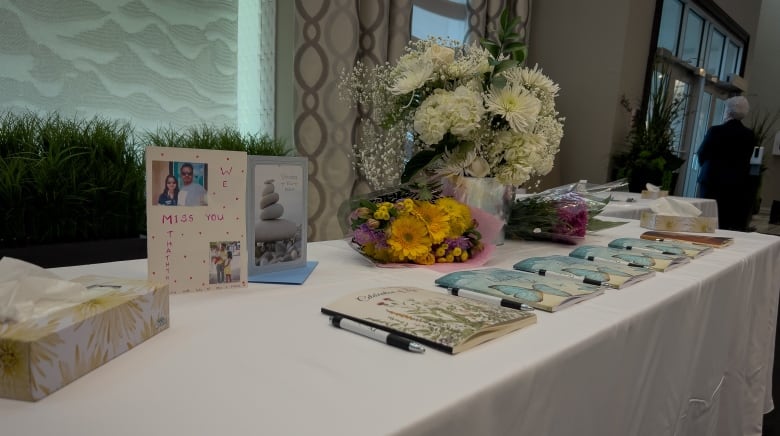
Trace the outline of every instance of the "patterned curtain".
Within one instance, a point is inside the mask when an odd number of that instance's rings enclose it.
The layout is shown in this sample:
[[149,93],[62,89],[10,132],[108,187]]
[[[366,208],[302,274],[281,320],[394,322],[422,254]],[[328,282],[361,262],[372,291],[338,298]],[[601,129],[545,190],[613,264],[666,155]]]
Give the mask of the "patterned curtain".
[[528,40],[531,6],[531,0],[467,0],[468,20],[468,28],[466,38],[467,41],[477,41],[486,35],[495,38],[495,30],[499,27],[500,17],[503,10],[508,7],[510,11],[510,16],[516,16],[521,18],[522,22],[522,29],[521,34],[524,38],[524,42],[528,45]]
[[410,34],[411,0],[297,0],[295,7],[296,22],[295,63],[295,118],[294,135],[299,155],[309,157],[309,241],[338,239],[343,236],[339,223],[338,208],[353,192],[357,180],[350,155],[358,113],[339,97],[338,86],[341,72],[352,68],[356,59],[370,65],[395,60],[401,54]]
[[[295,4],[295,115],[294,136],[298,154],[309,158],[309,241],[336,239],[343,237],[338,214],[338,207],[353,194],[365,192],[369,189],[356,175],[352,162],[352,145],[357,138],[358,112],[339,98],[338,87],[341,72],[352,68],[357,59],[370,66],[393,61],[399,57],[410,38],[413,0],[297,0]],[[469,38],[478,38],[496,27],[502,10],[508,5],[514,13],[527,21],[530,11],[530,0],[469,0]]]

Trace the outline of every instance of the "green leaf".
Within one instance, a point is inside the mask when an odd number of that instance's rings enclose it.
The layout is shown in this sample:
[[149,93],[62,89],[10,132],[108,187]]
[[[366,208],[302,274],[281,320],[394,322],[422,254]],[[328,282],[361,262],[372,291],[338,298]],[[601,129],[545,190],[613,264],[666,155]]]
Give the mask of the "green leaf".
[[500,52],[500,46],[496,43],[492,41],[485,38],[482,38],[480,42],[482,47],[488,51],[494,58],[498,57]]
[[520,42],[511,42],[513,43],[505,44],[504,48],[505,52],[525,51],[526,46],[524,43]]
[[507,29],[509,26],[510,21],[509,18],[509,9],[507,6],[502,12],[500,16],[500,24],[502,29]]
[[493,72],[494,76],[506,70],[514,67],[518,65],[517,61],[513,59],[506,59],[497,64]]
[[589,219],[587,227],[588,231],[594,232],[611,228],[629,223],[626,221],[604,221],[596,218]]
[[491,81],[491,85],[496,88],[500,89],[504,87],[505,86],[507,81],[505,77],[499,76],[494,76]]
[[401,182],[404,183],[409,182],[414,175],[421,169],[427,166],[432,161],[441,154],[441,151],[437,151],[434,149],[425,149],[414,155],[407,163],[401,177]]

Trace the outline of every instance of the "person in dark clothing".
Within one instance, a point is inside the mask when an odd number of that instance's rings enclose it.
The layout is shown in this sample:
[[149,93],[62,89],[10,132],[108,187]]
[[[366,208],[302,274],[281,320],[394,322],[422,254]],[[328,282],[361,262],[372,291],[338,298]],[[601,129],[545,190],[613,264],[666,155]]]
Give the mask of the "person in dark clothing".
[[743,125],[741,120],[746,116],[749,110],[749,103],[745,97],[737,96],[726,100],[725,119],[724,124],[713,126],[709,129],[697,153],[700,170],[698,180],[700,186],[699,197],[717,200],[719,229],[746,231],[750,223],[755,195],[751,187],[749,171],[751,154],[756,143],[754,132]]

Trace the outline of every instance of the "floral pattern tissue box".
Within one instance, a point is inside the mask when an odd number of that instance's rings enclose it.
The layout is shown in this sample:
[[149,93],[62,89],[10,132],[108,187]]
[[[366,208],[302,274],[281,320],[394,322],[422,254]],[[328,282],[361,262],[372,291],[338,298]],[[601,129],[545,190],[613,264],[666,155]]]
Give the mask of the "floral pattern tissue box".
[[85,289],[79,294],[58,299],[55,292],[47,293],[36,301],[20,303],[17,319],[7,317],[0,320],[0,397],[36,402],[169,327],[169,290],[167,285],[138,280],[93,276],[83,276],[71,281],[83,284]]
[[657,191],[643,190],[642,190],[640,194],[641,198],[644,199],[656,199],[669,196],[668,195],[668,191],[664,190]]
[[687,217],[657,214],[649,211],[643,211],[640,217],[640,226],[648,229],[665,231],[680,232],[714,233],[718,226],[718,222],[717,217],[705,217],[701,216],[691,217]]

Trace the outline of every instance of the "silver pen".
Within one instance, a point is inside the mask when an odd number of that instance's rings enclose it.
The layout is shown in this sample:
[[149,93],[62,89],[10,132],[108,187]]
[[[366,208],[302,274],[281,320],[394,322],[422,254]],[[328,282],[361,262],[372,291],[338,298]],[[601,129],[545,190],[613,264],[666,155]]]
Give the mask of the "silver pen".
[[333,315],[330,319],[331,324],[336,327],[385,343],[392,346],[412,352],[419,353],[424,353],[425,349],[421,344],[405,337],[370,326],[356,321],[339,316]]

